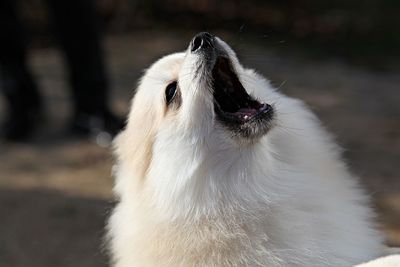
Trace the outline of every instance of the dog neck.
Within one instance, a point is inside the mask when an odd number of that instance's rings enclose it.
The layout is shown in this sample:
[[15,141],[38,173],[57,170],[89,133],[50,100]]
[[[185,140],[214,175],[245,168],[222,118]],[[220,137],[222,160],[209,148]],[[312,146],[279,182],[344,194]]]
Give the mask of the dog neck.
[[[154,153],[143,189],[146,191],[145,195],[151,195],[152,201],[159,214],[163,214],[167,219],[174,219],[180,217],[201,218],[205,216],[214,216],[218,214],[229,212],[234,213],[239,210],[247,210],[256,208],[258,203],[267,203],[271,201],[274,184],[271,169],[272,158],[266,153],[261,144],[238,147],[227,146],[223,148],[219,145],[210,143],[199,146],[195,149],[188,144],[184,146],[180,145],[181,149],[176,149],[169,147],[165,147],[165,141],[155,145],[154,150],[171,151],[167,153]],[[268,172],[271,179],[267,178]]]

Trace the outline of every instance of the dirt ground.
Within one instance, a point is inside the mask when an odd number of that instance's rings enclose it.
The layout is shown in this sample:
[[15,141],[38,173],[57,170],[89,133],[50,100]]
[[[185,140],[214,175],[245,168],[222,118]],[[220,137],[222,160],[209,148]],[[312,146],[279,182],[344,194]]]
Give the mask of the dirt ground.
[[[94,140],[85,141],[72,138],[65,134],[71,108],[68,100],[69,94],[64,65],[57,49],[41,49],[32,52],[31,65],[42,91],[45,100],[47,118],[34,141],[28,144],[0,144],[0,266],[20,267],[25,266],[36,267],[51,266],[98,267],[107,265],[107,257],[102,244],[105,222],[112,205],[112,180],[111,176],[112,158],[110,148],[98,146]],[[280,90],[292,96],[300,98],[309,104],[345,149],[344,155],[354,173],[358,175],[372,197],[389,244],[400,246],[400,73],[398,68],[382,71],[376,71],[363,67],[348,64],[338,59],[314,60],[303,53],[268,45],[267,41],[250,41],[234,35],[223,34],[229,43],[233,43],[245,63],[271,79]],[[106,41],[106,51],[108,56],[113,92],[111,101],[115,110],[122,115],[126,114],[133,90],[143,68],[165,53],[186,49],[190,34],[155,33],[109,36]],[[5,112],[4,103],[0,100],[0,120]]]

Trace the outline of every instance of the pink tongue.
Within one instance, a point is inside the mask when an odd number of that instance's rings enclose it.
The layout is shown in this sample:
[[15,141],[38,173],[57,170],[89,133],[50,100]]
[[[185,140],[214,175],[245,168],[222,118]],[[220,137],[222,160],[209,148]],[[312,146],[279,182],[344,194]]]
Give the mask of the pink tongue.
[[248,119],[252,117],[253,115],[257,114],[257,110],[253,108],[240,108],[239,110],[234,113],[244,119]]

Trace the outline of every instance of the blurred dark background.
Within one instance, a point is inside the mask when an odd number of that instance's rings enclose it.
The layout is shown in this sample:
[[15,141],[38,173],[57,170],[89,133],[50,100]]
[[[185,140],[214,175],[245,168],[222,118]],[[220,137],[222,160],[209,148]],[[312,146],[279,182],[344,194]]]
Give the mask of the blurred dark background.
[[[253,68],[270,79],[284,93],[304,100],[317,114],[345,149],[344,155],[353,171],[370,194],[389,245],[400,246],[400,174],[398,166],[400,158],[400,32],[400,2],[394,0],[334,1],[301,0],[295,1],[178,0],[160,1],[99,0],[94,2],[99,15],[107,74],[110,79],[110,101],[112,110],[121,117],[126,116],[135,86],[144,69],[161,55],[185,49],[193,35],[199,31],[209,31],[221,37],[234,47],[245,66]],[[59,44],[54,36],[46,2],[39,0],[17,0],[18,12],[27,33],[28,62],[43,99],[46,117],[30,142],[0,142],[0,266],[107,266],[107,258],[102,245],[103,230],[112,202],[111,153],[106,141],[98,136],[94,138],[78,138],[70,136],[65,129],[72,112],[67,72]],[[5,100],[0,96],[0,121],[6,117],[7,111]]]
[[[101,18],[104,31],[115,34],[125,34],[137,31],[165,30],[183,32],[192,32],[198,30],[221,30],[250,37],[265,44],[283,41],[286,45],[306,50],[315,56],[340,57],[363,64],[380,62],[383,66],[396,60],[399,55],[400,36],[399,34],[400,20],[398,15],[400,4],[397,0],[376,0],[352,1],[338,0],[328,1],[306,0],[269,1],[255,0],[248,1],[230,0],[208,0],[192,1],[176,0],[158,1],[154,0],[144,1],[120,0],[97,0],[96,5]],[[40,0],[19,0],[23,17],[33,34],[38,46],[44,46],[49,45],[49,23],[47,11]]]

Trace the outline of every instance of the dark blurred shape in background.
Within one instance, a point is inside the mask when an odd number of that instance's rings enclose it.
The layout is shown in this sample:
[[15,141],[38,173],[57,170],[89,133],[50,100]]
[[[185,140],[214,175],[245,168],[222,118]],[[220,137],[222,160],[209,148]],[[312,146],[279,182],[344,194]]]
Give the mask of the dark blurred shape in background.
[[[68,65],[69,77],[74,103],[74,114],[71,125],[72,132],[83,135],[97,134],[95,132],[104,132],[113,136],[122,128],[122,123],[110,111],[107,104],[108,92],[108,79],[105,69],[100,35],[98,27],[99,22],[93,0],[47,0],[47,4],[53,31],[61,47]],[[6,140],[19,141],[30,138],[42,116],[43,110],[39,93],[27,62],[28,52],[24,26],[19,18],[18,2],[13,0],[1,0],[0,5],[0,37],[0,84],[3,90],[8,107],[8,113],[6,121],[3,125],[3,136]]]
[[[400,21],[399,16],[400,2],[395,0],[357,0],[353,1],[339,0],[328,1],[308,0],[267,1],[257,0],[244,1],[236,0],[202,0],[188,1],[184,0],[148,1],[118,0],[98,0],[97,3],[103,19],[103,23],[108,32],[115,33],[126,33],[139,30],[172,29],[180,31],[211,30],[223,30],[231,32],[240,32],[254,36],[282,40],[301,45],[303,49],[308,49],[323,56],[340,56],[360,61],[361,63],[374,61],[385,62],[399,56],[400,34],[399,35]],[[39,0],[24,0],[25,18],[33,30],[43,37],[48,21]]]
[[[92,48],[82,47],[75,60],[70,60],[68,54],[63,55],[69,66],[77,63],[78,76],[85,78],[96,76],[100,92],[109,85],[110,91],[107,97],[89,90],[91,97],[106,99],[116,114],[126,116],[136,83],[145,68],[160,56],[185,49],[190,39],[199,31],[209,31],[223,38],[235,49],[245,66],[253,68],[270,79],[283,93],[302,99],[313,109],[345,149],[344,155],[352,169],[371,195],[389,245],[400,246],[400,117],[400,1],[386,0],[345,1],[293,0],[284,1],[238,0],[169,0],[163,1],[93,0],[100,15],[98,25],[105,34],[104,43],[107,66],[93,58],[102,49],[87,39],[94,39],[78,21],[94,21],[79,6],[87,0],[2,0],[1,5],[9,1],[16,5],[24,29],[27,51],[26,63],[41,95],[41,104],[46,110],[46,121],[41,121],[43,126],[33,140],[25,144],[0,143],[0,266],[29,267],[57,266],[92,267],[107,266],[107,258],[101,249],[104,224],[110,204],[112,183],[111,174],[112,159],[110,149],[98,146],[107,144],[107,138],[99,134],[94,142],[83,139],[70,138],[64,130],[76,108],[69,100],[67,87],[76,83],[66,75],[60,51],[67,50],[53,33],[60,34],[58,23],[75,30],[67,34],[70,41],[84,42]],[[53,20],[51,6],[62,3],[77,6],[71,10],[62,7]],[[6,101],[0,96],[0,123],[6,115]],[[10,35],[1,30],[5,25],[0,25],[0,37],[6,40]],[[25,72],[23,82],[29,84],[31,79]],[[96,64],[97,75],[89,70]],[[7,13],[0,17],[1,22],[11,13]],[[34,95],[28,99],[34,101]]]

